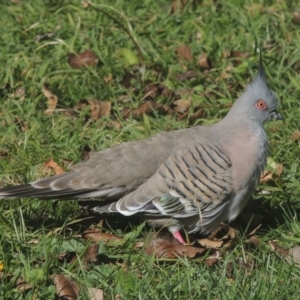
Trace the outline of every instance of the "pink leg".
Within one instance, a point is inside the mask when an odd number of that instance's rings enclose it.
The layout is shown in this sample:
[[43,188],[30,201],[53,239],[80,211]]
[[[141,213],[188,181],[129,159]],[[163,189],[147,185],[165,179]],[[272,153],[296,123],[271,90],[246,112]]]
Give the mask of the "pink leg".
[[181,234],[179,231],[176,231],[172,232],[172,233],[174,237],[175,238],[182,244],[186,244],[186,243]]

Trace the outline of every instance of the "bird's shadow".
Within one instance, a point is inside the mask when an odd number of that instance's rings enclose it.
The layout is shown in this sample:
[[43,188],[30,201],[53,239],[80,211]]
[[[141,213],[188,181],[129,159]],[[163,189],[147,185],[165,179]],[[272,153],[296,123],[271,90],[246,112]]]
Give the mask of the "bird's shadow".
[[[72,232],[81,233],[90,228],[100,226],[105,230],[113,232],[122,232],[124,235],[143,222],[139,216],[132,215],[134,216],[127,217],[120,214],[102,213],[96,213],[89,209],[82,208],[81,213],[73,222],[69,220],[68,225],[65,220],[57,219],[42,219],[36,218],[33,220],[28,219],[26,222],[26,226],[32,228],[33,230],[37,230],[43,227],[50,231],[60,227],[61,228],[67,227]],[[300,214],[300,209],[297,209],[287,204],[285,208],[278,206],[273,206],[263,201],[264,200],[259,198],[257,199],[251,199],[242,212],[234,221],[230,223],[230,226],[244,233],[250,232],[255,228],[260,225],[259,231],[263,231],[264,233],[269,230],[277,228],[286,223],[287,217],[287,212],[292,212],[297,215]],[[201,234],[195,234],[191,236],[194,239],[201,237]],[[151,229],[146,223],[145,228],[146,230]]]

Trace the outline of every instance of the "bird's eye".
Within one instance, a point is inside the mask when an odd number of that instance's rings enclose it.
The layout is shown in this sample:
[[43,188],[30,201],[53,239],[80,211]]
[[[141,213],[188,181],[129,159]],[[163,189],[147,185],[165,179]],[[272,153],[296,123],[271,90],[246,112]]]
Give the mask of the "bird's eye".
[[260,99],[256,101],[255,106],[257,109],[261,110],[265,110],[267,109],[267,105],[265,101],[261,99]]

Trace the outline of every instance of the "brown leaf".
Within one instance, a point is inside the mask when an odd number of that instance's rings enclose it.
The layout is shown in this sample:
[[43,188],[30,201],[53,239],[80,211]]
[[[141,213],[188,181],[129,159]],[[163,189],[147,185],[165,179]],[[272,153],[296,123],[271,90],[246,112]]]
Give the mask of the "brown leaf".
[[295,140],[299,140],[300,138],[300,130],[298,130],[294,131],[294,133],[292,135],[292,139]]
[[202,238],[204,239],[198,239],[197,241],[202,247],[207,248],[215,248],[213,249],[221,248],[223,244],[223,241],[214,240],[210,240],[206,238]]
[[250,57],[249,53],[241,51],[232,51],[231,56],[232,57],[234,58],[232,60],[235,65],[240,65],[243,61],[243,60],[248,58]]
[[122,126],[120,122],[114,121],[113,121],[108,124],[108,125],[115,128],[116,130],[120,130]]
[[292,23],[295,25],[300,25],[300,12],[298,11],[296,12],[294,12],[293,15]]
[[237,245],[238,239],[237,235],[237,231],[228,225],[226,224],[222,224],[223,228],[223,229],[228,230],[228,235],[227,233],[226,238],[224,235],[223,239],[228,238],[230,239],[225,243],[224,244],[224,248],[227,249],[232,249]]
[[277,253],[281,256],[284,257],[287,262],[291,264],[298,263],[300,263],[300,246],[295,246],[290,249],[284,248],[280,246],[274,241],[269,241],[270,247],[271,245],[271,250],[275,251]]
[[90,244],[92,245],[89,245],[85,252],[83,256],[83,262],[85,263],[90,262],[94,262],[94,263],[98,261],[98,255],[99,245],[95,244]]
[[138,76],[137,74],[129,72],[126,72],[122,80],[121,81],[121,85],[127,89],[130,89],[128,88],[132,87],[132,83],[133,81],[137,81],[139,77]]
[[273,240],[271,241],[269,241],[269,245],[271,246],[271,250],[278,253],[281,256],[285,257],[285,258],[289,256],[289,250],[280,246]]
[[120,242],[123,240],[117,236],[113,234],[107,233],[102,232],[98,230],[88,230],[82,233],[82,237],[85,239],[91,240],[93,242]]
[[53,281],[56,287],[56,292],[57,296],[63,298],[61,299],[72,300],[77,299],[79,296],[79,289],[78,284],[66,278],[65,276],[59,274],[57,275],[51,275],[50,277]]
[[210,240],[219,241],[223,241],[223,247],[226,249],[232,249],[236,246],[237,242],[237,231],[229,226],[229,225],[222,223],[220,227],[211,233],[209,237],[207,238]]
[[[84,253],[82,257],[82,265],[84,270],[89,270],[89,263],[97,263],[98,261],[98,253],[99,245],[95,244],[92,244],[88,246]],[[65,253],[60,253],[58,257],[60,259],[58,260],[63,260],[71,264],[74,264],[78,262],[78,255],[76,255],[76,252],[63,252]]]
[[109,101],[93,100],[88,100],[82,99],[84,100],[81,100],[75,105],[74,110],[82,110],[89,106],[90,110],[90,114],[89,118],[93,120],[98,120],[100,117],[105,116],[109,116],[111,113],[111,102]]
[[73,68],[80,68],[88,66],[93,66],[98,64],[99,60],[99,59],[95,53],[91,50],[87,50],[77,55],[75,54],[69,54],[68,61],[69,65]]
[[58,101],[58,97],[49,91],[47,86],[45,83],[42,88],[42,91],[44,95],[48,100],[48,105],[47,103],[48,108],[44,111],[44,114],[53,114],[54,110],[55,111]]
[[21,86],[17,87],[19,88],[16,88],[15,92],[12,93],[12,95],[11,93],[9,97],[12,98],[17,98],[22,101],[25,99],[25,87]]
[[217,78],[217,81],[223,81],[223,80],[231,77],[232,75],[233,66],[232,65],[228,65],[221,73]]
[[214,265],[221,257],[220,252],[218,251],[216,251],[215,254],[212,255],[206,258],[205,261],[206,265],[210,267]]
[[222,54],[223,58],[227,59],[228,58],[231,56],[231,52],[228,48],[224,48],[226,49],[223,49]]
[[147,97],[154,99],[157,95],[158,91],[158,88],[154,83],[150,82],[145,86],[144,91],[144,98],[148,98]]
[[245,259],[245,260],[241,258],[236,261],[237,265],[243,268],[244,268],[246,276],[247,275],[248,275],[253,271],[254,267],[254,263],[253,259],[249,256],[248,255]]
[[206,248],[212,248],[217,249],[223,247],[226,249],[232,249],[236,246],[237,242],[237,232],[227,224],[221,224],[221,226],[210,234],[211,235],[207,238],[197,240],[198,243],[202,246]]
[[177,100],[173,102],[174,108],[175,111],[180,113],[184,113],[189,110],[189,109],[191,105],[191,100],[179,99],[181,100]]
[[84,8],[85,8],[89,7],[90,3],[87,1],[83,1],[81,2],[83,7]]
[[202,53],[198,58],[198,64],[200,68],[206,70],[204,69],[209,69],[211,68],[211,64],[207,57],[207,54],[206,53]]
[[271,180],[275,180],[280,177],[283,171],[283,166],[282,164],[278,164],[274,162],[272,165],[272,168],[275,169],[274,171],[266,170],[263,172],[260,178],[260,183],[265,183]]
[[286,261],[291,264],[298,263],[300,263],[300,246],[296,246],[292,247],[289,251],[289,255],[286,257]]
[[[23,278],[19,277],[16,281],[16,289],[22,292],[24,291],[32,288],[32,285],[24,280]],[[4,272],[0,272],[0,282],[5,279],[10,280],[14,277],[13,276],[12,274],[5,274]]]
[[162,84],[159,87],[159,89],[160,95],[166,98],[168,98],[172,97],[174,93],[166,86],[167,85]]
[[163,106],[162,105],[153,101],[154,100],[150,100],[146,102],[142,104],[142,105],[135,109],[131,109],[126,107],[124,108],[123,109],[121,113],[124,118],[126,118],[130,116],[131,115],[134,117],[140,117],[144,114],[149,114],[156,110]]
[[72,166],[73,162],[72,160],[66,159],[62,159],[62,163],[63,167],[68,168],[70,168]]
[[181,114],[179,112],[177,120],[179,121],[183,120],[187,118],[189,114],[189,110],[187,111],[186,112]]
[[251,232],[247,234],[247,236],[251,236],[255,234],[258,229],[262,226],[261,222],[257,227],[254,228]]
[[44,163],[44,167],[48,167],[52,169],[53,169],[54,173],[57,175],[65,173],[65,172],[52,158],[48,160]]
[[88,292],[89,298],[91,300],[102,300],[104,299],[104,295],[103,290],[96,288],[88,288]]
[[25,279],[22,278],[18,278],[16,282],[16,289],[20,291],[21,292],[25,291],[29,289],[32,289],[33,286],[29,283],[23,280]]
[[109,75],[103,78],[104,82],[106,83],[110,82],[113,78],[112,74],[109,74]]
[[191,70],[187,70],[186,72],[179,74],[176,76],[176,79],[181,82],[186,81],[186,80],[194,78],[199,76],[199,73],[195,71]]
[[204,110],[202,109],[200,109],[198,110],[191,115],[190,114],[189,121],[192,122],[193,122],[199,118],[203,118],[206,117],[206,114]]
[[98,119],[102,116],[109,116],[111,113],[111,102],[109,101],[91,100],[87,100],[90,105],[91,114],[90,118],[93,120],[97,120]]
[[162,239],[155,239],[148,243],[144,249],[144,253],[148,255],[153,255],[153,254],[158,258],[163,258],[167,259],[168,258],[187,257],[194,258],[195,256],[200,254],[206,250],[202,248],[193,247],[180,244],[173,244],[166,240]]
[[173,14],[183,10],[183,9],[188,2],[190,0],[173,0],[172,4],[171,5],[171,14]]
[[192,52],[189,46],[182,44],[177,49],[177,56],[179,60],[188,61],[186,62],[191,62],[193,61],[193,57]]
[[255,236],[253,235],[249,238],[248,243],[249,243],[253,245],[253,248],[257,248],[259,246],[260,242],[260,240]]

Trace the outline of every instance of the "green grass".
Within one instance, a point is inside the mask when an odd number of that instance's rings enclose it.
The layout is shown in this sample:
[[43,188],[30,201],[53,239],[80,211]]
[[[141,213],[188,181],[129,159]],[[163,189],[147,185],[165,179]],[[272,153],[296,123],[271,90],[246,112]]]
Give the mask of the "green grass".
[[[300,242],[300,226],[296,216],[300,206],[300,144],[291,137],[294,131],[300,128],[300,75],[300,25],[292,24],[293,12],[300,10],[298,1],[249,1],[192,1],[181,10],[170,14],[171,1],[99,1],[85,9],[79,1],[71,0],[58,4],[54,1],[2,1],[0,15],[1,32],[0,49],[0,186],[14,185],[44,177],[42,164],[51,157],[62,166],[64,160],[78,162],[85,144],[93,150],[100,150],[125,141],[146,138],[158,132],[217,122],[228,112],[226,104],[232,103],[241,92],[243,87],[257,72],[258,56],[255,50],[256,40],[262,45],[264,61],[270,85],[280,98],[284,122],[267,124],[271,147],[271,158],[284,165],[283,173],[278,180],[266,184],[273,192],[268,197],[257,193],[250,211],[265,215],[264,226],[257,233],[262,242],[258,249],[253,250],[241,241],[235,249],[225,254],[218,264],[207,268],[202,258],[161,261],[143,254],[142,249],[134,249],[134,242],[142,238],[142,234],[122,246],[108,246],[101,242],[99,250],[104,261],[85,272],[81,263],[73,264],[58,262],[55,254],[76,249],[80,254],[87,243],[73,237],[96,220],[72,222],[85,217],[77,203],[20,199],[0,202],[0,259],[5,265],[4,271],[13,274],[15,279],[21,276],[33,285],[33,289],[20,294],[15,288],[15,281],[0,281],[0,299],[54,299],[55,288],[47,276],[51,274],[65,274],[85,286],[104,289],[106,299],[114,299],[117,294],[125,299],[299,299],[300,267],[289,264],[271,252],[267,242],[276,238],[282,246],[290,247]],[[178,121],[175,115],[170,117],[157,113],[137,119],[123,119],[120,112],[124,106],[137,107],[143,102],[143,88],[148,80],[159,84],[163,83],[178,93],[183,89],[192,89],[192,107],[203,106],[207,115],[191,124],[186,120]],[[72,108],[82,99],[96,99],[113,102],[112,115],[95,121],[86,121],[84,112],[79,112],[79,117],[67,117],[56,111],[53,115],[42,114],[48,105],[41,88],[44,82],[48,83],[51,91],[59,97],[58,108]],[[131,58],[138,59],[138,52],[127,32],[135,39],[141,50],[146,66],[140,73],[140,81],[134,83],[135,90],[125,88],[121,83],[126,72],[134,70],[122,49],[131,50]],[[73,70],[67,63],[67,53],[79,53],[91,48],[101,60],[99,66]],[[105,230],[115,230],[121,237],[127,232],[139,232],[138,222],[116,217],[104,222]],[[194,62],[179,62],[175,50],[182,44],[188,45],[192,50]],[[237,65],[223,55],[225,50],[248,52],[250,56]],[[213,68],[208,71],[199,70],[196,57],[205,52],[212,62]],[[176,77],[188,69],[199,73],[195,78],[180,82]],[[244,257],[254,261],[254,269],[249,272],[237,262]],[[174,98],[166,98],[160,95],[154,101],[170,106]],[[25,99],[13,95],[20,86],[25,89]],[[219,78],[228,65],[233,67],[228,78]],[[232,261],[234,268],[231,276],[226,275],[226,265]],[[108,125],[113,121],[121,122],[122,128],[118,130]],[[52,32],[53,36],[37,41],[35,37]],[[237,221],[234,226],[244,232],[247,226]],[[124,104],[118,100],[125,94],[130,101]],[[107,83],[103,79],[111,74],[113,79]],[[110,13],[119,23],[102,12]],[[97,220],[107,218],[99,215]],[[150,228],[143,228],[144,233]]]

